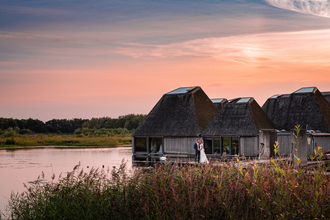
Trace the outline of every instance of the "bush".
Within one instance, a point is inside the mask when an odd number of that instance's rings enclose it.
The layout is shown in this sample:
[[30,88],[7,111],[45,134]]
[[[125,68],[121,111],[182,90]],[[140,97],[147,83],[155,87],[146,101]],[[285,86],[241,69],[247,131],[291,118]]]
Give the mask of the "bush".
[[5,144],[8,145],[14,145],[16,142],[14,138],[12,136],[10,139],[6,139]]
[[74,134],[78,135],[82,134],[82,130],[83,129],[79,128],[75,130],[74,133]]
[[21,129],[19,132],[19,134],[32,134],[32,131],[28,129]]
[[118,133],[116,134],[126,134],[130,132],[126,129],[128,128],[118,128],[116,132]]
[[86,127],[82,128],[82,133],[86,136],[88,136],[90,133],[90,129],[88,128],[84,128]]
[[10,127],[7,129],[6,130],[3,135],[6,137],[15,137],[17,135],[15,130],[11,127]]

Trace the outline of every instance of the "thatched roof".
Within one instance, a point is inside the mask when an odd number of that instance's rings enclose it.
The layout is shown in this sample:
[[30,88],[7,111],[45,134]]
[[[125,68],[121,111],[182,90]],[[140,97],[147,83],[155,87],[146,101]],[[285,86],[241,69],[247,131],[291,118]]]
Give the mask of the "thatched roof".
[[238,98],[231,101],[224,106],[204,130],[202,133],[203,136],[254,136],[258,135],[260,129],[276,129],[273,123],[259,105],[253,98]]
[[214,104],[219,111],[227,102],[228,104],[228,100],[224,98],[219,98],[215,99],[211,99],[211,100]]
[[282,106],[285,106],[288,98],[289,98],[290,94],[284,94],[280,95],[274,95],[267,100],[262,107],[262,108],[266,113],[271,120],[273,120],[276,114],[277,115],[285,113],[279,110],[284,107]]
[[164,94],[158,102],[139,126],[131,136],[175,136],[179,137],[186,136],[198,136],[217,113],[218,111],[212,102],[200,87],[186,87],[182,88],[179,88],[171,92]]
[[326,100],[330,103],[330,92],[322,92],[322,94]]
[[278,97],[272,97],[267,100],[263,106],[263,109],[274,123],[279,130],[283,129],[288,131],[294,129],[295,125],[301,125],[301,127],[305,129],[318,131],[325,132],[330,132],[330,104],[316,87],[305,87],[307,88],[302,88],[284,98]]

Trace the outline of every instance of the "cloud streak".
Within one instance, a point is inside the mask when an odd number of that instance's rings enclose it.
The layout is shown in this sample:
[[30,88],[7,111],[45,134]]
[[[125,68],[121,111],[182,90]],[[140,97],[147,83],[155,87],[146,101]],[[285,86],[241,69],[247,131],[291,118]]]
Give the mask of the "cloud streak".
[[295,63],[299,62],[310,63],[328,63],[327,57],[330,57],[330,29],[328,30],[305,31],[295,32],[272,33],[244,35],[228,37],[197,39],[180,43],[176,43],[165,45],[153,45],[145,44],[125,45],[117,48],[117,53],[124,54],[135,58],[142,57],[152,57],[169,58],[189,56],[198,57],[207,57],[219,60],[231,62],[244,65],[262,65],[276,63]]
[[268,3],[273,6],[284,9],[289,10],[290,10],[302,13],[315,15],[318,16],[330,18],[330,1],[328,0],[277,0],[264,0]]

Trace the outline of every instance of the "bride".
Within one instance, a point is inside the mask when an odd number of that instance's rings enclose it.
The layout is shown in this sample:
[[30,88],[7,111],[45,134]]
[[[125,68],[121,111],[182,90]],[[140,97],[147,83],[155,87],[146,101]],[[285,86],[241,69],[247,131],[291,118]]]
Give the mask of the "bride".
[[203,144],[203,140],[201,140],[200,149],[200,163],[206,163],[208,164],[209,162],[206,156]]

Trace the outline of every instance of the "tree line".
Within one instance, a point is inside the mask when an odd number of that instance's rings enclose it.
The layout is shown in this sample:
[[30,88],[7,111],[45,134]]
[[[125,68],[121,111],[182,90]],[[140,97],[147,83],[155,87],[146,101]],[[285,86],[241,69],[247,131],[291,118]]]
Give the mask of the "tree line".
[[121,128],[129,130],[135,130],[138,126],[147,115],[141,114],[127,114],[129,115],[120,116],[117,118],[104,117],[100,118],[84,119],[79,118],[69,119],[54,119],[44,122],[40,120],[31,118],[27,119],[0,118],[0,130],[4,131],[10,128],[16,129],[20,134],[33,133],[74,133],[76,129],[81,129],[85,128],[94,129],[103,129],[101,128],[110,129],[114,129]]

